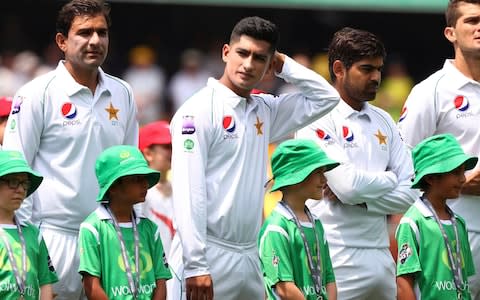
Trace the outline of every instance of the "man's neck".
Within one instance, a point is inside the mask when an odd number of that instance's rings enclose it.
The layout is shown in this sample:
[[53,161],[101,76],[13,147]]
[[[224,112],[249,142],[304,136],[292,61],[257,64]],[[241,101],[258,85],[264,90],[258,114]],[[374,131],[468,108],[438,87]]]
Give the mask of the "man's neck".
[[480,56],[478,57],[468,56],[469,57],[464,56],[464,54],[458,51],[457,50],[456,57],[453,62],[454,66],[465,76],[478,82],[480,82]]
[[95,94],[95,92],[98,82],[98,77],[99,75],[98,68],[92,70],[86,69],[81,70],[78,68],[76,68],[70,64],[71,63],[65,62],[65,67],[77,83],[81,84],[81,85],[85,86],[91,90],[92,94]]

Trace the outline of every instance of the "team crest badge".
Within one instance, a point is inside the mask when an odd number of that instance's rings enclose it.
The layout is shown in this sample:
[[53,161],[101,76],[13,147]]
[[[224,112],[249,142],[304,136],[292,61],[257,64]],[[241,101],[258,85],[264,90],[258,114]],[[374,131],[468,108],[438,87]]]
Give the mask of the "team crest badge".
[[400,264],[404,264],[408,258],[412,255],[412,250],[409,245],[405,243],[405,244],[402,245],[399,251],[398,257]]

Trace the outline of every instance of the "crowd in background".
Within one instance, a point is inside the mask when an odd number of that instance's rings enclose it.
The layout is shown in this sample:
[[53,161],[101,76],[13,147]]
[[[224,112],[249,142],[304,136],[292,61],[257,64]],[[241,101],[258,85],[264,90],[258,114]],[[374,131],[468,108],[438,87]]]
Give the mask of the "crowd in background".
[[[198,48],[187,48],[183,50],[177,63],[177,69],[170,74],[163,65],[159,63],[158,54],[153,47],[147,44],[139,44],[128,51],[128,63],[126,68],[119,77],[127,81],[132,87],[137,104],[139,124],[143,125],[156,120],[164,119],[169,120],[175,112],[187,98],[203,87],[209,77],[219,78],[223,71],[223,64],[218,47],[206,52]],[[41,55],[29,50],[17,52],[6,51],[0,54],[0,96],[12,97],[21,86],[34,78],[51,70],[55,69],[62,54],[56,45],[52,42]],[[382,83],[377,98],[373,103],[386,110],[391,114],[393,119],[397,121],[401,111],[401,107],[414,83],[414,79],[409,73],[408,67],[404,59],[399,54],[387,57]],[[328,63],[326,53],[320,52],[312,55],[306,50],[299,50],[291,56],[303,65],[312,69],[328,79]],[[276,94],[292,92],[292,86],[274,78],[266,78],[257,89]]]

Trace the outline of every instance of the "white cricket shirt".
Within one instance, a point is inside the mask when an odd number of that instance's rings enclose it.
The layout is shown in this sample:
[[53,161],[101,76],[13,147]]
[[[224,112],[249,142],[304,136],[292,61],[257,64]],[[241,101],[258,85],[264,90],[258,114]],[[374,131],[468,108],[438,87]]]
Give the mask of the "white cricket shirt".
[[205,256],[205,250],[209,236],[238,248],[255,246],[261,223],[266,172],[268,144],[283,137],[320,117],[336,106],[340,99],[338,93],[324,78],[287,57],[281,73],[276,75],[298,87],[302,93],[275,96],[266,94],[254,95],[248,100],[235,94],[221,83],[212,78],[208,81],[207,86],[190,98],[176,113],[171,123],[173,149],[172,162],[172,177],[174,213],[183,248],[183,256],[186,277],[209,274],[208,265]]
[[64,66],[63,62],[59,62],[58,67],[54,70],[33,80],[22,87],[14,97],[12,111],[7,124],[4,140],[4,149],[12,149],[21,151],[32,168],[44,176],[44,180],[36,192],[24,201],[17,214],[22,218],[31,219],[35,223],[41,222],[43,227],[78,233],[80,224],[97,206],[96,198],[99,190],[95,174],[95,159],[106,148],[114,145],[123,144],[138,145],[138,124],[135,117],[136,109],[131,89],[127,83],[105,73],[99,68],[99,81],[94,96],[88,88],[77,83]]
[[[398,125],[399,129],[406,144],[412,148],[422,140],[433,135],[445,133],[450,133],[456,137],[465,152],[470,155],[480,156],[480,83],[466,77],[453,64],[453,60],[446,60],[442,69],[433,74],[413,88],[405,103]],[[480,211],[480,196],[462,195],[458,199],[450,202],[449,204],[455,212],[465,218],[468,231],[480,232],[480,219],[477,215]]]
[[389,246],[386,215],[405,212],[418,196],[418,192],[410,188],[413,171],[412,161],[408,149],[403,143],[392,119],[386,112],[366,102],[361,111],[356,111],[342,100],[337,107],[329,114],[297,132],[296,138],[308,138],[316,141],[329,157],[340,162],[340,166],[326,173],[327,183],[340,200],[307,201],[308,206],[321,218],[330,246],[364,248],[385,248]]

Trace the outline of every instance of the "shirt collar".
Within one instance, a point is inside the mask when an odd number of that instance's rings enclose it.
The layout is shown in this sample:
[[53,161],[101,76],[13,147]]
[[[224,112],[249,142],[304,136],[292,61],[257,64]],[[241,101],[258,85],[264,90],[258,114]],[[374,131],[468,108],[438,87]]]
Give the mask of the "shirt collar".
[[292,220],[293,218],[293,217],[289,212],[282,204],[278,203],[277,204],[274,209],[274,211],[275,211],[283,216],[289,220]]
[[[71,96],[83,89],[88,89],[84,86],[75,81],[75,80],[68,70],[66,68],[64,64],[66,62],[62,59],[58,64],[56,71],[59,74],[59,78],[61,78],[63,86],[68,95]],[[105,80],[106,76],[103,70],[99,66],[98,71],[98,78],[99,80],[96,88],[99,92],[103,93],[104,91],[108,91],[105,85]]]
[[414,205],[424,217],[433,217],[433,215],[429,208],[428,208],[424,202],[421,198],[419,198],[414,202],[413,206]]
[[250,100],[252,101],[247,102],[247,99],[236,94],[230,89],[223,84],[218,80],[212,77],[208,79],[207,86],[213,88],[215,93],[214,97],[219,97],[224,101],[231,104],[233,108],[234,107],[235,107],[242,103],[248,104],[257,105],[256,101]]
[[[424,217],[433,217],[433,213],[431,211],[422,199],[423,198],[418,198],[413,204]],[[455,212],[454,215],[456,216]]]
[[368,102],[364,102],[363,108],[359,111],[354,110],[353,108],[344,101],[342,101],[344,100],[340,101],[336,107],[336,109],[341,116],[342,118],[346,119],[355,116],[359,117],[357,118],[365,117],[369,120],[371,120],[370,116],[371,110],[370,105]]
[[444,64],[443,69],[449,78],[448,83],[449,81],[449,85],[455,88],[459,89],[468,84],[473,84],[478,85],[479,83],[469,78],[459,71],[454,65],[454,60],[452,59],[447,59]]
[[[104,206],[105,205],[101,205],[97,208],[96,213],[97,215],[100,220],[112,220],[111,216],[110,215]],[[135,210],[136,216],[136,221],[137,225],[139,223],[141,218],[146,218],[141,210]]]

